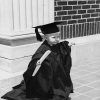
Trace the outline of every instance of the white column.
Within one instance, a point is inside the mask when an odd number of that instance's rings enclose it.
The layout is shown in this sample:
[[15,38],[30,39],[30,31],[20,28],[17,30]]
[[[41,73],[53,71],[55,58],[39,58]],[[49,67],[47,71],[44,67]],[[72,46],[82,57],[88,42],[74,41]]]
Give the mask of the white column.
[[0,63],[0,69],[2,69],[11,72],[15,72],[20,71],[26,69],[27,66],[29,61],[30,61],[31,57],[40,45],[41,43],[36,41],[34,30],[35,29],[31,27],[34,26],[46,24],[54,21],[54,0],[0,0]]
[[27,27],[27,21],[26,8],[26,0],[19,0],[20,2],[20,7],[19,5],[20,9],[20,27],[21,31],[25,31]]
[[2,35],[6,34],[10,34],[13,30],[13,17],[12,4],[12,0],[0,0],[0,34],[4,34]]
[[18,31],[16,32],[20,31],[20,7],[19,2],[20,4],[19,0],[13,0],[13,17],[14,21],[13,19],[14,23],[13,21],[14,25],[14,30],[15,32]]
[[30,29],[31,28],[33,23],[32,18],[32,0],[26,0],[26,11],[27,19],[26,17],[27,22],[26,20],[27,25],[27,29]]
[[54,22],[54,0],[44,0],[44,24],[51,22]]
[[44,0],[44,24],[45,24],[49,22],[49,11],[48,13],[49,9],[49,0]]
[[49,22],[54,22],[54,0],[49,0],[49,10],[48,8],[49,16]]
[[37,12],[38,10],[38,23],[39,25],[43,25],[44,18],[43,20],[44,14],[44,4],[43,0],[37,0],[38,2],[38,7],[37,5],[38,9]]
[[38,25],[38,19],[37,21],[38,15],[38,11],[37,13],[38,9],[38,6],[37,8],[38,4],[38,0],[32,0],[32,19],[33,23],[32,21],[33,25],[34,26]]

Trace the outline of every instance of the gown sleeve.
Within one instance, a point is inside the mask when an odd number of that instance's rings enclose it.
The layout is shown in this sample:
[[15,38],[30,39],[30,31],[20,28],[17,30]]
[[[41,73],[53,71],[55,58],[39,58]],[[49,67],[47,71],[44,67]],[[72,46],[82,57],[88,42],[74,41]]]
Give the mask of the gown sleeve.
[[63,61],[64,65],[64,66],[66,73],[69,73],[70,75],[70,69],[71,71],[72,63],[71,52],[71,48],[68,44],[70,43],[68,41],[64,41],[63,43],[62,41],[62,47],[63,55],[63,59],[64,63]]
[[[35,76],[32,76],[33,73],[35,68],[36,68],[36,66],[37,60],[41,58],[43,54],[48,50],[45,49],[40,50],[42,51],[36,52],[36,53],[32,58],[32,59],[29,64],[27,69],[23,75],[25,81],[26,87],[26,95],[27,97],[40,96],[40,95],[43,96],[47,95],[48,91],[49,89],[50,91],[51,84],[50,82],[52,74],[52,70],[50,66],[50,61],[51,57],[50,59],[49,55],[41,65],[41,68],[40,68]],[[51,95],[51,92],[50,93]]]
[[40,59],[46,50],[45,47],[45,45],[41,45],[32,57],[31,61],[29,62],[27,70],[26,70],[23,75],[24,79],[26,77],[32,77],[33,72],[36,66],[37,61]]
[[67,77],[67,86],[73,86],[72,81],[70,75],[70,73],[72,65],[71,51],[71,47],[67,44],[70,42],[66,41],[62,41],[64,42],[61,42],[61,46],[60,47],[62,55],[63,66]]
[[63,43],[62,41],[60,46],[61,48],[61,52],[66,55],[71,53],[71,48],[68,44],[70,43],[67,41],[63,41]]

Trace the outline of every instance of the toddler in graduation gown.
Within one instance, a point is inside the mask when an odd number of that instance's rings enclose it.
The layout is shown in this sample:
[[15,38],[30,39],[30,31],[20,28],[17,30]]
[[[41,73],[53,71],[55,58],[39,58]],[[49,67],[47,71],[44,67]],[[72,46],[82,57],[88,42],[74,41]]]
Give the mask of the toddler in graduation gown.
[[[70,43],[67,41],[60,42],[60,32],[58,26],[56,26],[60,24],[59,22],[55,22],[51,23],[35,27],[34,26],[36,35],[37,39],[37,40],[42,41],[42,38],[38,31],[39,28],[44,35],[44,39],[45,38],[43,42],[32,57],[31,61],[30,61],[27,69],[23,74],[23,78],[24,78],[19,85],[15,86],[12,90],[2,96],[1,98],[8,100],[68,100],[70,93],[73,93],[73,84],[70,75],[70,71],[72,66],[71,53],[71,48],[68,44]],[[40,64],[40,65],[38,69],[34,75],[34,72],[38,66],[38,62],[41,58],[48,50],[50,51],[49,53]]]

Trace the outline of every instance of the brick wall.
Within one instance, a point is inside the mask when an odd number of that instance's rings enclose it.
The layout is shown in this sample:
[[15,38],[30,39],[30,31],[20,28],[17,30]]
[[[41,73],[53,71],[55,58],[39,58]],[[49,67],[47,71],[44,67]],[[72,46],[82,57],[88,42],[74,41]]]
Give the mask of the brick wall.
[[61,32],[61,39],[71,38],[78,37],[87,36],[89,35],[100,34],[100,0],[72,0],[74,1],[70,0],[55,0],[55,13],[54,11],[55,15],[55,21],[61,21],[63,22],[60,28]]

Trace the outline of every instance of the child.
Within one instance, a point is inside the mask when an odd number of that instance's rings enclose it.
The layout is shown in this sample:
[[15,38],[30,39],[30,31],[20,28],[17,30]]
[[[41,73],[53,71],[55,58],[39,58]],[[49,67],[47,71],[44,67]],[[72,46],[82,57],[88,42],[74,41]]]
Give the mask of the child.
[[[60,23],[58,22],[54,22],[52,23],[40,26],[35,27],[35,29],[37,40],[42,41],[41,35],[39,34],[38,29],[40,29],[44,35],[44,41],[33,56],[29,64],[27,69],[24,73],[23,75],[24,79],[20,84],[12,88],[14,89],[3,96],[1,97],[8,100],[68,100],[70,92],[71,93],[73,93],[73,85],[70,76],[70,70],[72,65],[70,53],[71,53],[71,49],[68,45],[69,42],[66,41],[60,42],[59,36],[60,34],[59,30],[57,26]],[[40,66],[38,67],[38,60],[39,62],[41,58],[44,59],[40,64]],[[50,53],[46,56],[43,58],[43,54],[44,56],[49,49]],[[37,67],[39,68],[38,69],[34,75],[34,72]]]

